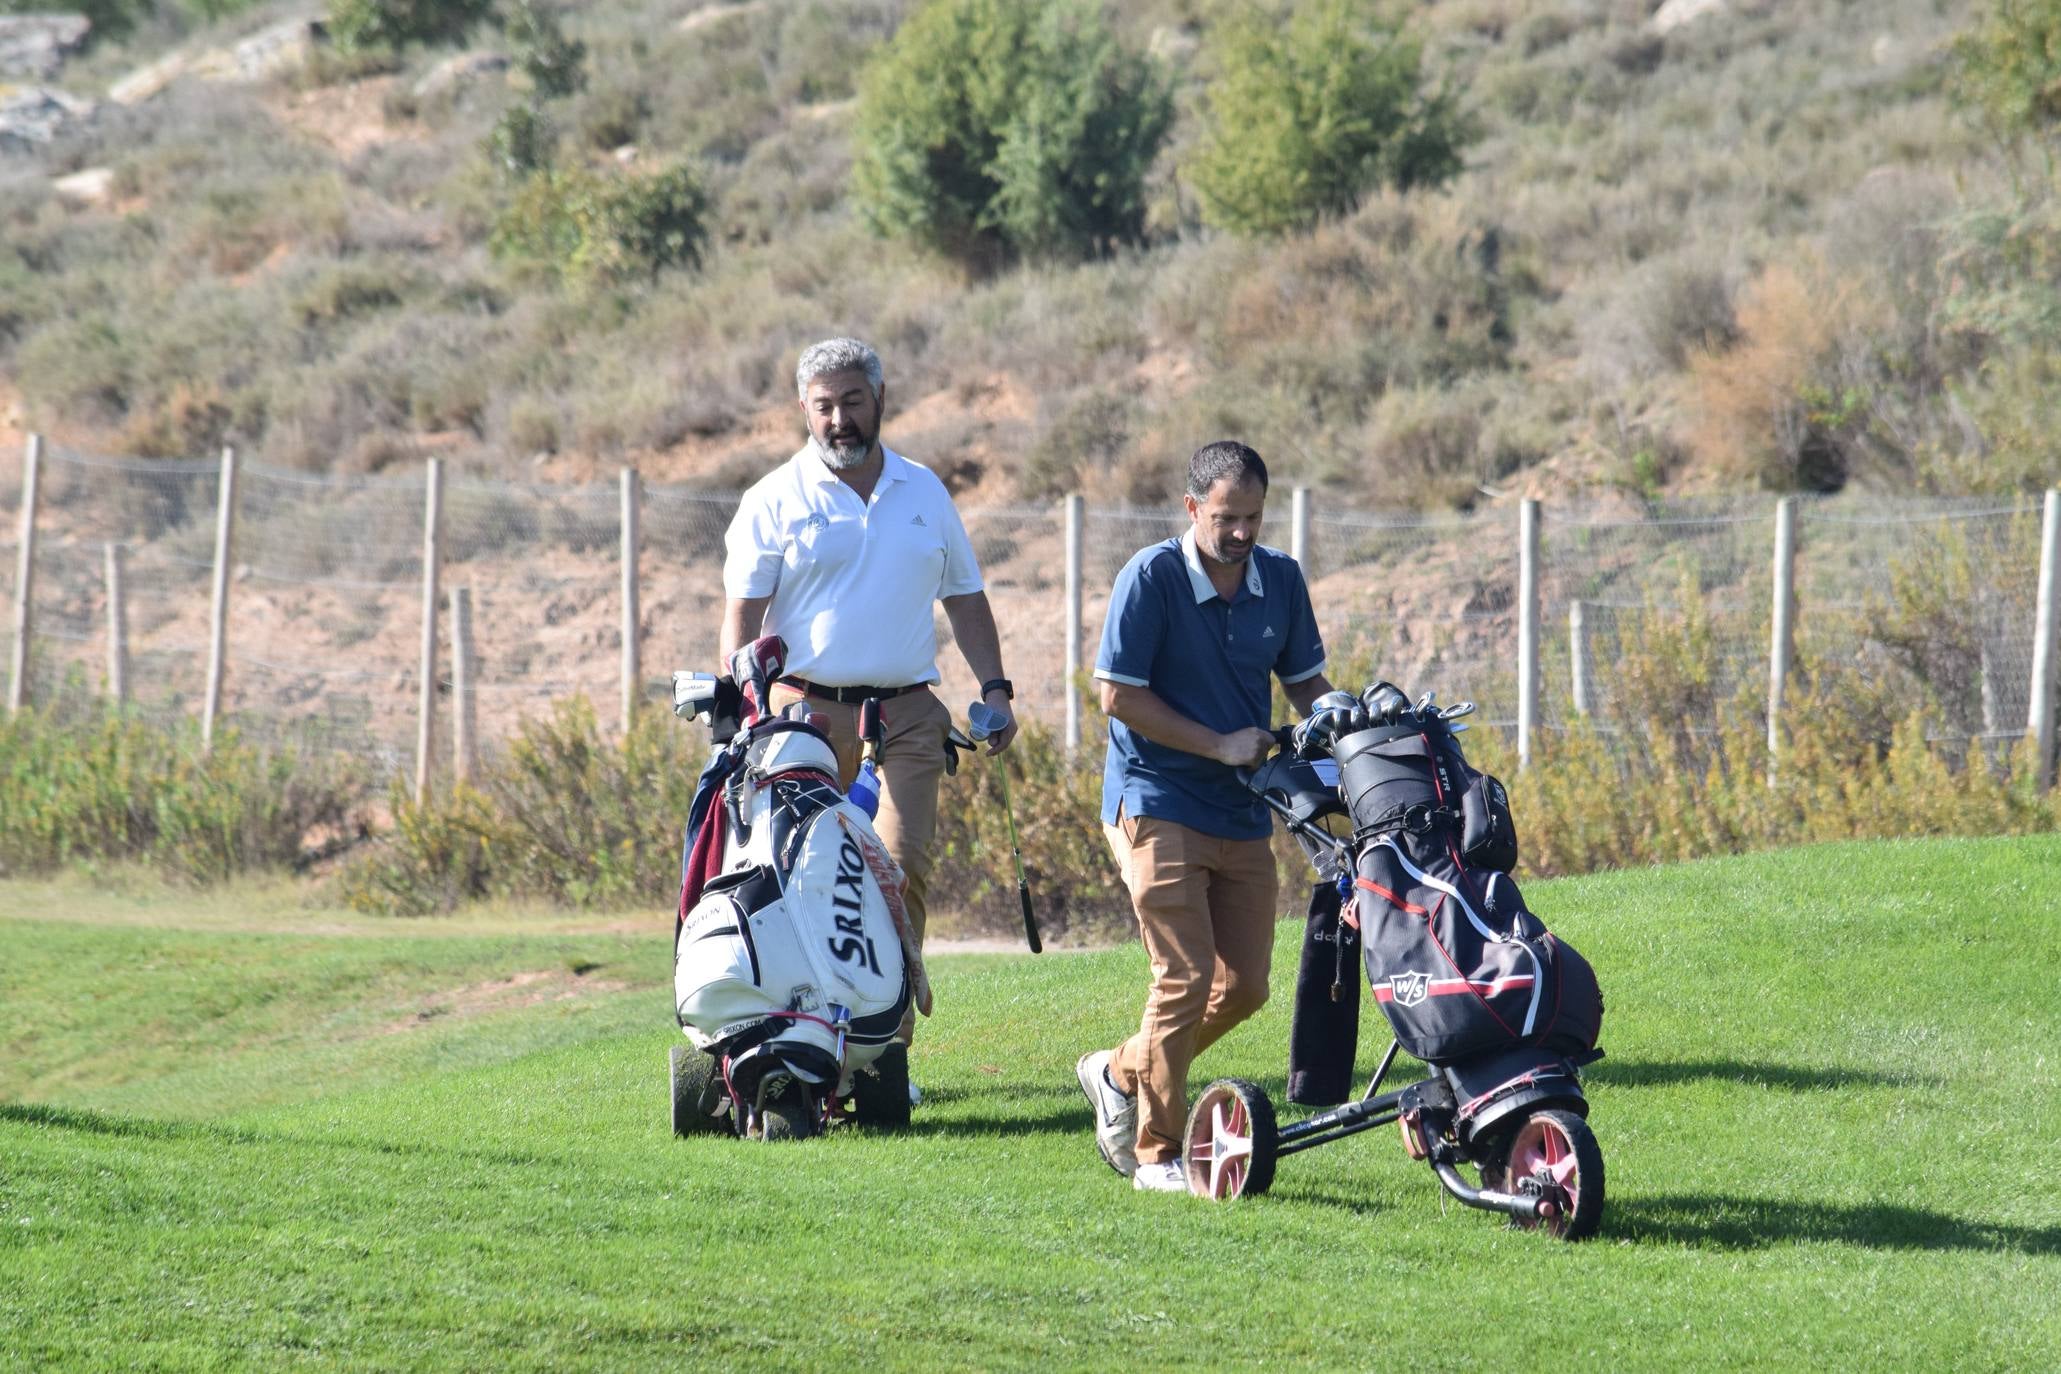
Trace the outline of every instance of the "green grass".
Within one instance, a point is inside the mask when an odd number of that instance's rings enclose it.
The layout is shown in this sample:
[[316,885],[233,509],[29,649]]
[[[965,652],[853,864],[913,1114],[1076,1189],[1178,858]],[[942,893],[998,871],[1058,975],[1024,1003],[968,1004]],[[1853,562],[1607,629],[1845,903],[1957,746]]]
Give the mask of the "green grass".
[[[578,924],[509,910],[457,921],[386,923],[285,906],[283,892],[248,886],[229,897],[95,897],[76,886],[1,886],[0,1087],[0,1368],[720,1368],[1512,1367],[2049,1370],[2061,1364],[2061,1116],[2050,936],[2061,901],[2061,838],[1851,844],[1534,885],[1533,903],[1595,962],[1609,998],[1605,1060],[1591,1071],[1592,1118],[1609,1164],[1609,1205],[1596,1243],[1558,1246],[1452,1204],[1385,1130],[1284,1161],[1273,1195],[1225,1207],[1130,1193],[1096,1160],[1070,1066],[1082,1048],[1114,1041],[1134,1021],[1147,970],[1136,946],[1085,954],[942,956],[915,1070],[929,1097],[907,1134],[852,1133],[797,1147],[669,1137],[664,1106],[665,920]],[[1283,999],[1204,1058],[1197,1071],[1282,1083],[1295,932],[1284,926],[1275,973]],[[518,971],[553,969],[574,996],[499,1009],[459,994]]]

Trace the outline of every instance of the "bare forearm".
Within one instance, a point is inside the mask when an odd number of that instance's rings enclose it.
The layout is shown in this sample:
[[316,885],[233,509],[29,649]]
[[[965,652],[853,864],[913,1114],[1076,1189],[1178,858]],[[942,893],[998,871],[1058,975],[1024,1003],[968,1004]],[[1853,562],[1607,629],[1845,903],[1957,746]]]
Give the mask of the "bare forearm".
[[1318,698],[1334,690],[1326,675],[1321,673],[1292,684],[1284,684],[1283,692],[1299,716],[1307,716],[1314,701]]
[[737,649],[759,637],[762,632],[765,612],[771,597],[735,598],[727,600],[719,634],[719,662],[726,665]]
[[1153,743],[1227,764],[1239,765],[1259,762],[1271,741],[1266,731],[1255,728],[1223,734],[1179,712],[1149,688],[1102,679],[1099,686],[1103,712]]
[[1006,677],[1003,667],[998,631],[990,604],[983,591],[940,599],[960,651],[978,683]]

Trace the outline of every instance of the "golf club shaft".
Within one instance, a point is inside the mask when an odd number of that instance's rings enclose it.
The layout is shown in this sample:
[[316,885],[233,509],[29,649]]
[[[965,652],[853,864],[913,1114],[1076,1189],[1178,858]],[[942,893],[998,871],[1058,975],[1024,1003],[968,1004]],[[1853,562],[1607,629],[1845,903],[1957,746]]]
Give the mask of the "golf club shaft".
[[1021,910],[1028,947],[1032,953],[1042,953],[1042,941],[1034,913],[1013,816],[1013,807],[1007,777],[1007,765],[998,761],[997,769],[1004,805],[1006,823],[1011,846]]

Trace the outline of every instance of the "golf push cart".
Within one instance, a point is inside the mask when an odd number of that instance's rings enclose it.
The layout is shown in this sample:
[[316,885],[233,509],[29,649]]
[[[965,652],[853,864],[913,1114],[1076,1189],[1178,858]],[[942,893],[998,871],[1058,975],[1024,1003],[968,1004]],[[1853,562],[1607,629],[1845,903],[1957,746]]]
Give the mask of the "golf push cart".
[[[1446,1191],[1465,1205],[1502,1213],[1518,1225],[1574,1241],[1596,1232],[1604,1203],[1604,1161],[1588,1116],[1578,1070],[1597,1059],[1602,1001],[1588,963],[1531,915],[1509,876],[1517,847],[1501,783],[1468,767],[1455,740],[1471,702],[1439,710],[1428,693],[1414,704],[1392,685],[1376,682],[1359,699],[1340,691],[1319,700],[1303,723],[1275,732],[1280,751],[1244,781],[1286,825],[1339,899],[1323,950],[1337,967],[1330,998],[1338,1000],[1348,948],[1359,944],[1369,985],[1396,1033],[1360,1099],[1284,1125],[1264,1090],[1243,1079],[1219,1079],[1201,1091],[1186,1124],[1183,1157],[1191,1192],[1218,1200],[1266,1193],[1281,1158],[1394,1122],[1409,1156],[1427,1162]],[[1428,1067],[1422,1080],[1382,1091],[1399,1052],[1406,1050]],[[1351,1073],[1349,1037],[1342,1070]]]

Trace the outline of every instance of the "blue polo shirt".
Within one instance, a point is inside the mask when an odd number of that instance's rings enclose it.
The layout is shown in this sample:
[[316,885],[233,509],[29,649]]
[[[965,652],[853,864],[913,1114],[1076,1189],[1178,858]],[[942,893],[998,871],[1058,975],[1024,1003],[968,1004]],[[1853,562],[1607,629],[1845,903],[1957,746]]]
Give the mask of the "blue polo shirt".
[[[1275,549],[1256,547],[1246,562],[1245,578],[1228,601],[1219,595],[1200,564],[1190,533],[1144,549],[1125,564],[1114,585],[1093,676],[1151,690],[1177,712],[1222,733],[1245,727],[1271,728],[1271,676],[1289,685],[1318,675],[1327,663],[1300,566]],[[1266,838],[1271,832],[1271,816],[1225,764],[1152,742],[1111,718],[1103,788],[1102,821],[1114,825],[1120,805],[1127,814],[1167,819],[1224,839]]]

